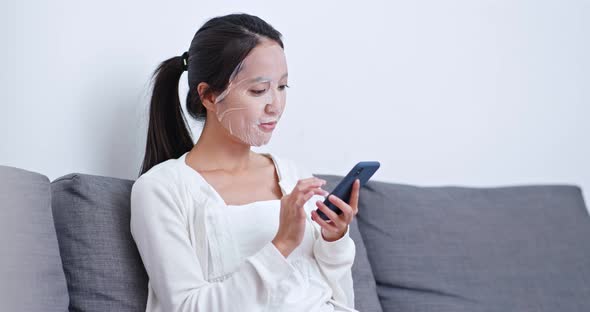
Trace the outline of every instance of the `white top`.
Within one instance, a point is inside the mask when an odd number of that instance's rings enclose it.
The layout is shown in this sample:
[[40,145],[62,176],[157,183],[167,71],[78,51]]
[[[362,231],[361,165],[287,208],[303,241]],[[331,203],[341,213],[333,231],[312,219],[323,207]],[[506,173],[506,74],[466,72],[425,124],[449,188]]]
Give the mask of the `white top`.
[[[251,256],[264,247],[267,242],[272,240],[278,231],[280,208],[280,199],[259,201],[243,205],[227,205],[223,212],[228,216],[229,228],[232,232],[241,255],[244,258]],[[293,258],[291,253],[286,260]]]
[[[332,294],[330,287],[325,281],[313,256],[313,230],[307,227],[301,244],[287,257],[287,261],[297,269],[289,278],[292,285],[292,289],[284,300],[284,306],[280,310],[299,311],[334,311],[334,305],[328,302]],[[272,240],[278,230],[280,209],[280,200],[273,200],[259,201],[243,205],[227,205],[223,212],[229,217],[229,228],[234,234],[238,248],[244,259],[255,254],[258,250],[262,249],[267,242]]]
[[[136,180],[131,190],[131,231],[149,278],[146,312],[207,311],[332,311],[332,304],[336,307],[333,311],[354,311],[354,297],[351,270],[355,255],[355,245],[348,232],[339,240],[329,243],[322,238],[319,225],[310,219],[310,212],[316,209],[314,202],[324,197],[315,195],[305,205],[307,220],[307,231],[302,244],[286,259],[271,242],[276,230],[272,233],[273,225],[269,222],[259,231],[259,222],[241,222],[243,226],[252,225],[257,234],[247,237],[241,234],[245,229],[231,226],[237,224],[230,214],[223,213],[240,207],[226,205],[222,198],[200,174],[185,163],[186,153],[177,159],[170,159],[155,166]],[[310,177],[310,172],[296,166],[290,161],[268,153],[274,161],[283,195],[289,194],[299,179]],[[276,222],[273,229],[278,229],[278,213],[266,221]],[[308,295],[315,295],[315,300],[306,301]],[[269,207],[247,207],[251,209],[264,209]],[[304,291],[302,285],[306,285],[309,292]],[[242,241],[250,242],[241,246]]]

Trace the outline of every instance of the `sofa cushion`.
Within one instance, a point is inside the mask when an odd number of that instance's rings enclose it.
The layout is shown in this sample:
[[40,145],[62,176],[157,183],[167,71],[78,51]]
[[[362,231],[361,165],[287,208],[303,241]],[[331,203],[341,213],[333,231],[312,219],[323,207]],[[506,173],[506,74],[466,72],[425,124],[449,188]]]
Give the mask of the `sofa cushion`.
[[147,275],[135,244],[130,233],[130,192],[133,181],[106,177],[73,173],[57,179],[51,183],[53,195],[53,208],[57,233],[70,296],[70,309],[76,311],[145,311],[147,300]]
[[51,197],[49,180],[46,176],[33,172],[6,166],[0,166],[0,311],[58,311],[63,312],[68,310],[68,295],[65,277],[61,262],[51,208]]
[[[356,251],[355,260],[351,269],[352,273],[355,298],[355,309],[364,312],[380,312],[382,309],[377,295],[375,279],[368,259],[364,243],[359,231],[356,218],[355,218],[349,227],[350,232],[349,234],[355,243]],[[321,187],[327,191],[332,191],[343,177],[334,175],[315,175],[319,178],[326,180],[327,184]],[[366,208],[362,203],[359,206],[359,211]]]
[[362,189],[360,199],[363,207],[357,216],[359,226],[376,279],[379,297],[384,311],[558,311],[590,311],[590,219],[579,187],[564,185],[544,185],[489,188],[441,187],[420,187],[371,181]]

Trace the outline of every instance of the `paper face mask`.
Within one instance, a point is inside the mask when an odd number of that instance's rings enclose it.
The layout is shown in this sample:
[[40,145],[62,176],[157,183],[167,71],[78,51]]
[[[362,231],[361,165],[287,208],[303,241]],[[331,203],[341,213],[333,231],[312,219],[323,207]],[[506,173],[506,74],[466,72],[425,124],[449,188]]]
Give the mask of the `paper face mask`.
[[265,51],[249,55],[235,68],[230,77],[227,88],[215,98],[216,114],[221,125],[228,130],[231,135],[252,146],[260,146],[266,144],[270,141],[274,127],[280,119],[284,110],[286,97],[286,71],[285,61],[281,51]]

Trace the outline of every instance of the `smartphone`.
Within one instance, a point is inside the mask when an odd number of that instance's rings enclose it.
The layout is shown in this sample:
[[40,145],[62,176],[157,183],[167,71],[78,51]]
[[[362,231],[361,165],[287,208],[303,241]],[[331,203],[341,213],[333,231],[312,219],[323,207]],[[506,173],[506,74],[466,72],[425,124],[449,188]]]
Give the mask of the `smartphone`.
[[[326,198],[324,204],[339,215],[343,212],[329,200],[329,195],[334,195],[347,203],[349,203],[354,181],[358,178],[360,181],[360,187],[364,186],[377,170],[380,166],[380,163],[376,161],[364,161],[356,164],[350,171],[338,184]],[[325,215],[319,208],[315,210],[323,220],[329,220],[329,216]]]

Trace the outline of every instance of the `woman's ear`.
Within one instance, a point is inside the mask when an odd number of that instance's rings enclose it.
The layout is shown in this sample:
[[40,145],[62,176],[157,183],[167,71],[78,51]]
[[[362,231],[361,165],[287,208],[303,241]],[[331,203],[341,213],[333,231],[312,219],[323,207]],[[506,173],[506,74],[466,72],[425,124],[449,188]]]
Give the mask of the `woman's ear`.
[[208,84],[204,82],[202,82],[197,85],[197,91],[203,105],[208,110],[214,112],[216,111],[216,108],[214,104],[215,100],[215,95],[212,93]]

